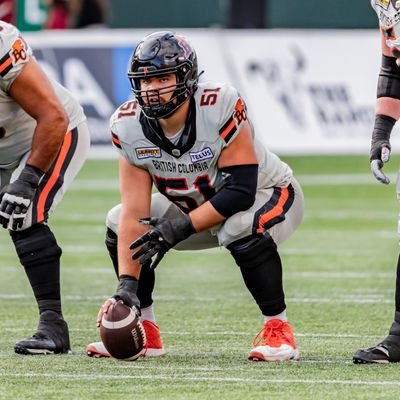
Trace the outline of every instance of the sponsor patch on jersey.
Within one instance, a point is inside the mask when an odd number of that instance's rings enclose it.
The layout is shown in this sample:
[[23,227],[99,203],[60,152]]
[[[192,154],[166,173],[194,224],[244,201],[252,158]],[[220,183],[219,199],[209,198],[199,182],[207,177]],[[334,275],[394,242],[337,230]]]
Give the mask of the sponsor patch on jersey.
[[199,162],[204,160],[213,158],[214,155],[212,151],[209,147],[197,152],[189,152],[190,157],[192,162],[194,163]]
[[161,149],[158,147],[147,147],[145,148],[135,148],[136,155],[138,159],[155,158],[160,158],[161,156]]
[[388,9],[390,2],[390,0],[375,0],[375,4],[385,9],[386,10]]

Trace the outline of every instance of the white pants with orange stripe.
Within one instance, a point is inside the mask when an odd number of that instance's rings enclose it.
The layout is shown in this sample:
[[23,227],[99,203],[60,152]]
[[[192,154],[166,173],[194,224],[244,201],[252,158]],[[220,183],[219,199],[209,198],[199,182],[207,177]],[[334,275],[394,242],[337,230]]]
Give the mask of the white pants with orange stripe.
[[[48,218],[58,205],[86,160],[90,146],[90,137],[88,125],[85,120],[75,128],[66,133],[62,146],[56,158],[51,167],[46,173],[42,179],[38,189],[28,211],[27,216],[22,227],[18,230],[24,230],[37,223],[47,221]],[[0,188],[17,179],[25,165],[30,153],[29,151],[21,159],[15,169],[0,169]]]
[[[227,219],[224,223],[209,230],[195,234],[173,248],[177,250],[197,250],[221,246],[226,246],[235,241],[253,234],[260,233],[265,229],[272,237],[277,245],[289,238],[299,225],[303,217],[304,211],[304,198],[300,185],[293,177],[291,185],[287,188],[269,188],[257,190],[255,202],[252,207],[245,211],[236,214]],[[179,208],[160,193],[152,194],[151,216],[157,217],[172,218],[178,217],[182,212]],[[106,226],[118,234],[118,222],[121,209],[121,203],[110,210],[107,216]]]

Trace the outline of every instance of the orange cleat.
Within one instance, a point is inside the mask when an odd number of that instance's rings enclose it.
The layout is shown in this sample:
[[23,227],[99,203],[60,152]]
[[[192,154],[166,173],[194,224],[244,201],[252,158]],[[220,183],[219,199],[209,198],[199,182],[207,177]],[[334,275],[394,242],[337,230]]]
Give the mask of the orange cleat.
[[273,319],[266,322],[264,326],[256,336],[253,341],[254,348],[250,352],[247,359],[254,361],[266,361],[270,362],[281,361],[298,360],[300,356],[299,351],[297,348],[293,332],[289,323],[278,319]]
[[[167,353],[164,347],[161,339],[160,330],[158,326],[152,322],[147,320],[143,320],[142,323],[145,331],[146,337],[146,348],[144,352],[140,357],[156,357],[165,355]],[[86,346],[86,352],[89,357],[100,358],[104,357],[111,358],[111,356],[106,349],[103,343],[101,341],[92,343]]]

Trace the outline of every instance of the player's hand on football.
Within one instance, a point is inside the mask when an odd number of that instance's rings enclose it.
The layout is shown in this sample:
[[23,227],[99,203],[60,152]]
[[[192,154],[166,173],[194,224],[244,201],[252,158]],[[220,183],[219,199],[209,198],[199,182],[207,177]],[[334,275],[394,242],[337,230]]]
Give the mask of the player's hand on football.
[[139,317],[140,315],[140,302],[137,296],[138,283],[137,279],[131,276],[127,275],[121,275],[119,278],[119,282],[117,288],[116,293],[113,297],[106,300],[100,308],[97,318],[97,327],[100,327],[101,321],[105,313],[107,313],[111,305],[120,300],[125,304],[132,308]]
[[[140,249],[133,254],[131,258],[138,261],[143,265],[151,261],[150,268],[156,268],[156,267],[164,256],[166,252],[176,245],[178,243],[186,239],[192,234],[196,232],[188,215],[182,213],[182,216],[174,219],[156,218],[146,218],[139,220],[140,223],[153,226],[153,228],[137,239],[130,246],[131,250],[143,245]],[[153,262],[152,260],[153,256],[157,256]]]
[[108,312],[109,307],[117,301],[115,298],[110,298],[106,300],[100,308],[97,317],[97,327],[99,328],[101,324],[102,319],[104,314]]
[[0,224],[6,229],[10,229],[15,230],[22,227],[26,217],[28,209],[32,201],[35,194],[41,178],[43,176],[43,172],[36,168],[28,165],[26,165],[19,176],[14,182],[10,183],[3,188],[0,193]]

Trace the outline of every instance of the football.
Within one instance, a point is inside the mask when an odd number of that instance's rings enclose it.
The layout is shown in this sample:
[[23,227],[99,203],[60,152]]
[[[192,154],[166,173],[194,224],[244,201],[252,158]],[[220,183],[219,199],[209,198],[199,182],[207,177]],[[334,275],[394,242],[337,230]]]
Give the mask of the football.
[[100,332],[101,338],[105,347],[112,357],[123,360],[135,360],[144,353],[146,344],[146,335],[142,324],[137,314],[128,306],[121,301],[117,301],[109,307],[108,311],[103,315],[100,327]]

